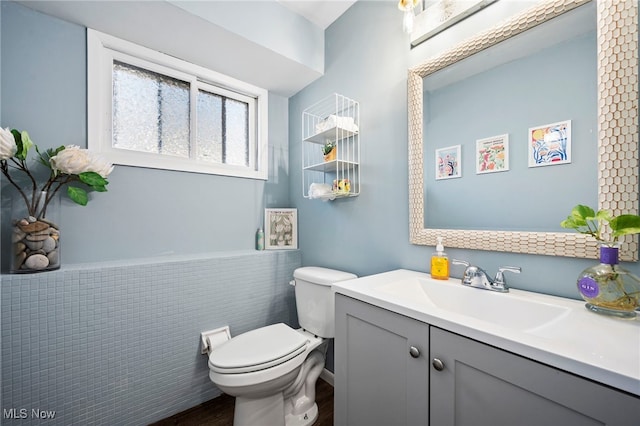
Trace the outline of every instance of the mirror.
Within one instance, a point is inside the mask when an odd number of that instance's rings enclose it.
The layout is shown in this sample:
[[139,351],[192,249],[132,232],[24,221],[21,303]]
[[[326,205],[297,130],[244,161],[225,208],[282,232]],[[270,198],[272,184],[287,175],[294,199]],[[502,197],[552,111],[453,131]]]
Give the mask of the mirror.
[[[434,246],[437,236],[443,236],[448,247],[570,257],[597,258],[596,242],[591,237],[573,232],[545,232],[521,230],[476,230],[425,227],[425,149],[433,151],[427,139],[423,141],[424,97],[424,78],[430,76],[437,77],[458,72],[456,65],[489,48],[505,41],[509,44],[515,37],[536,28],[539,24],[547,22],[590,1],[556,0],[542,3],[491,29],[469,39],[448,51],[408,70],[409,177],[410,242],[414,244]],[[597,3],[597,106],[597,189],[598,208],[610,209],[614,214],[638,213],[638,94],[637,1],[619,2],[616,8],[608,7],[602,2]],[[629,238],[622,244],[620,252],[622,260],[637,260],[637,239]],[[563,219],[567,212],[557,218],[558,222]]]
[[[425,228],[474,229],[549,232],[570,232],[560,227],[560,221],[577,203],[597,206],[597,87],[596,14],[595,1],[584,5],[423,78],[423,139],[430,142],[424,145],[425,211]],[[528,163],[528,129],[536,127],[542,134],[549,124],[561,121],[567,124],[567,149],[546,157],[539,156],[539,165]],[[460,173],[460,178],[443,175],[445,170],[436,167],[436,149],[442,158],[448,151],[443,148],[460,145],[461,158],[455,171]]]

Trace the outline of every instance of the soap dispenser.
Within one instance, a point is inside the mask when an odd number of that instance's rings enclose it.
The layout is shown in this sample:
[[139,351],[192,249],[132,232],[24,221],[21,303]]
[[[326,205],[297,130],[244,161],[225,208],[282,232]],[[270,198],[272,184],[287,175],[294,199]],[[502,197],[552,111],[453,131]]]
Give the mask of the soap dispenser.
[[444,251],[443,242],[442,244],[443,238],[438,236],[437,239],[436,252],[432,255],[431,260],[431,277],[435,279],[447,280],[449,277],[449,260],[447,255]]

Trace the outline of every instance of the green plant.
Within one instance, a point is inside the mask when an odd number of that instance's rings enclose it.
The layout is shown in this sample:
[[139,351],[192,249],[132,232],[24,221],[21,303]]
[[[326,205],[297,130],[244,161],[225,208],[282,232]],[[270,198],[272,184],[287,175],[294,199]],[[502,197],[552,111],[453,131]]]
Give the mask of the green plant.
[[[596,213],[593,208],[583,205],[577,205],[572,210],[570,215],[560,223],[561,227],[569,229],[573,229],[580,233],[591,235],[599,242],[608,246],[615,246],[621,236],[640,233],[640,215],[625,214],[614,217],[609,210],[600,210]],[[611,240],[605,240],[602,233],[604,224],[607,224],[611,230]]]
[[330,153],[335,147],[335,142],[331,141],[328,141],[324,144],[323,149],[323,154],[326,155]]

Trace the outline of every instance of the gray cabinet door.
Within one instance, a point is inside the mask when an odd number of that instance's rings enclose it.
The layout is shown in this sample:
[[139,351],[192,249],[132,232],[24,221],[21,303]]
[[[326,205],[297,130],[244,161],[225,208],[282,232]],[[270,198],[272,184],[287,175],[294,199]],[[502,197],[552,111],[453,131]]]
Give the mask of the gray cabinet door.
[[342,295],[336,294],[336,305],[334,421],[335,426],[409,426],[428,425],[428,379],[429,369],[428,326],[420,322]]
[[445,368],[439,372],[432,367],[430,378],[430,426],[443,426],[447,425],[468,426],[538,426],[542,425],[575,426],[605,425],[618,426],[640,424],[640,399],[631,395],[478,342],[434,327],[430,327],[431,359],[437,358],[443,362]]

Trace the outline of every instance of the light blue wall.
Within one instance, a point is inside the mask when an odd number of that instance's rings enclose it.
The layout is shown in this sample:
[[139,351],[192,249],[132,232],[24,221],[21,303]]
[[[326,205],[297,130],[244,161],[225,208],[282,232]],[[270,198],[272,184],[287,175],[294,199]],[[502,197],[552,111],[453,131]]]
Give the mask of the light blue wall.
[[[108,193],[93,194],[87,208],[63,201],[60,210],[63,248],[61,270],[39,274],[2,275],[0,292],[2,407],[26,409],[56,410],[56,419],[50,424],[148,424],[204,402],[221,393],[208,378],[207,357],[199,354],[199,332],[229,324],[233,335],[279,321],[298,327],[292,287],[288,285],[294,270],[302,264],[300,250],[258,252],[253,249],[256,228],[261,225],[264,207],[289,207],[288,100],[271,94],[269,101],[269,180],[263,181],[117,166],[111,175]],[[28,130],[33,140],[44,149],[70,143],[86,147],[86,29],[2,0],[0,4],[2,119],[1,126]],[[3,179],[1,217],[6,218],[11,192]],[[8,424],[40,424],[36,418],[2,421]],[[6,271],[10,246],[3,240],[1,255]]]
[[[324,67],[324,29],[309,24],[309,21],[277,2],[257,1],[231,1],[199,2],[176,0],[169,0],[172,4],[244,37],[253,42],[262,45],[310,68],[321,73]],[[273,30],[277,25],[277,31]]]
[[[326,31],[326,75],[290,99],[290,132],[291,197],[293,205],[299,209],[301,245],[304,265],[318,265],[350,271],[359,275],[366,275],[398,268],[428,271],[433,247],[410,245],[408,221],[407,112],[406,80],[407,68],[436,53],[423,45],[410,51],[408,36],[402,33],[400,16],[388,2],[359,1]],[[360,102],[361,196],[327,203],[302,198],[300,149],[301,117],[303,109],[333,92],[337,92]],[[575,298],[579,298],[575,283],[579,272],[593,264],[594,260],[516,254],[474,250],[447,249],[449,256],[480,265],[492,273],[501,265],[522,266],[522,274],[509,276],[509,284],[515,288]],[[452,200],[451,209],[466,208],[462,200]],[[625,267],[639,274],[640,265],[626,262]],[[452,276],[460,277],[463,270],[456,266],[452,270]]]
[[[271,94],[269,101],[269,180],[265,181],[170,171],[118,166],[110,176],[107,193],[93,193],[87,207],[75,205],[63,195],[61,204],[60,225],[63,233],[62,264],[146,257],[173,253],[182,254],[253,248],[255,231],[262,222],[264,207],[289,207],[288,185],[287,99]],[[3,11],[2,32],[3,36],[2,109],[2,126],[27,130],[33,141],[42,148],[71,144],[86,147],[87,132],[86,121],[86,28],[35,12],[12,2],[2,2]],[[3,191],[5,213],[9,207],[8,192]],[[7,256],[3,255],[3,270],[7,270]]]
[[4,419],[7,425],[40,425],[42,421],[31,416],[31,409],[56,411],[55,419],[45,424],[66,425],[144,425],[165,418],[216,397],[221,393],[209,379],[207,356],[200,353],[200,332],[228,325],[233,336],[278,321],[297,328],[293,287],[287,284],[300,263],[300,254],[297,250],[259,252],[252,250],[226,253],[69,266],[56,271],[40,274],[5,275],[2,283],[3,319],[2,389],[3,407],[26,409],[26,419]]

